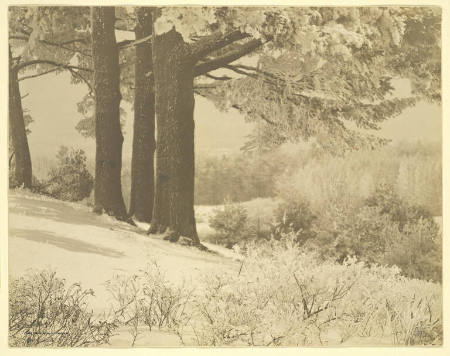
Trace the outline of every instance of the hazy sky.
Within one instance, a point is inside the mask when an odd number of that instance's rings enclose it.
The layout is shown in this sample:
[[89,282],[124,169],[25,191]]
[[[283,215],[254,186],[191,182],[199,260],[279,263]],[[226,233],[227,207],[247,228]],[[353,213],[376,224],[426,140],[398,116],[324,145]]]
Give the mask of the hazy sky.
[[[23,107],[29,110],[34,120],[30,127],[29,141],[32,158],[45,157],[53,158],[61,144],[84,149],[89,157],[94,158],[95,144],[93,139],[84,138],[75,130],[75,126],[82,117],[77,111],[76,103],[88,92],[84,84],[74,85],[70,84],[70,73],[63,73],[58,76],[51,74],[39,78],[26,80],[20,83],[22,96],[29,93],[27,97],[23,99]],[[196,130],[196,152],[218,153],[233,151],[238,151],[245,141],[252,128],[251,124],[245,123],[244,118],[235,110],[225,113],[219,112],[212,103],[201,97],[196,96],[195,114]],[[396,140],[412,140],[435,141],[441,141],[441,107],[424,103],[420,103],[414,107],[407,109],[398,117],[384,123],[379,135]],[[123,153],[124,161],[130,160],[131,154],[133,114],[129,109],[129,104],[124,103],[123,107],[128,111],[124,132],[124,148]],[[396,84],[399,89],[397,93],[400,97],[408,92],[408,85],[406,81],[401,81]]]

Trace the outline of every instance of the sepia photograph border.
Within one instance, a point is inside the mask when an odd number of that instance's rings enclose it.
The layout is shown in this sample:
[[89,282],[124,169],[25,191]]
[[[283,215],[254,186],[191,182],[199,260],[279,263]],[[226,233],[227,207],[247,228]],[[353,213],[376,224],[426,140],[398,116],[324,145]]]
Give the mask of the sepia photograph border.
[[[448,217],[450,213],[450,149],[449,120],[450,90],[449,73],[450,55],[449,51],[450,39],[450,0],[419,1],[409,0],[380,0],[365,1],[359,0],[325,1],[319,0],[315,1],[291,0],[254,1],[176,0],[154,1],[142,0],[101,1],[69,0],[31,0],[27,1],[5,0],[0,3],[0,23],[2,28],[0,32],[1,54],[0,82],[2,95],[1,99],[0,144],[0,216],[0,355],[80,355],[153,355],[188,355],[232,355],[237,356],[250,354],[257,355],[276,355],[282,353],[286,355],[377,355],[450,355],[450,272],[449,255],[450,251]],[[392,6],[396,5],[413,6],[438,6],[442,8],[442,122],[442,146],[443,186],[443,277],[442,281],[443,295],[443,321],[444,335],[443,346],[437,347],[274,347],[236,347],[196,348],[192,347],[106,348],[57,349],[39,348],[12,348],[8,346],[8,176],[7,153],[8,132],[7,128],[8,76],[7,63],[8,25],[7,16],[8,6],[15,5],[95,5],[99,6],[126,5],[166,5],[212,5],[237,6],[241,5],[317,6]]]

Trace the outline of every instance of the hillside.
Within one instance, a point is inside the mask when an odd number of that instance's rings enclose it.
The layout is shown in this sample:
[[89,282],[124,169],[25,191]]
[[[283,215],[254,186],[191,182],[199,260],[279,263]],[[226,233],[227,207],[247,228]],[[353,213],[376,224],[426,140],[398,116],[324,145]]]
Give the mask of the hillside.
[[83,205],[59,201],[18,190],[9,193],[9,273],[14,276],[22,275],[30,269],[39,269],[50,267],[69,282],[80,282],[84,288],[93,288],[96,294],[92,301],[92,306],[97,313],[103,311],[108,295],[103,283],[115,273],[133,273],[150,262],[156,261],[166,273],[167,279],[174,283],[198,278],[205,272],[216,269],[238,269],[240,264],[230,257],[231,252],[211,244],[206,245],[212,252],[203,252],[196,249],[169,243],[156,236],[148,236],[143,229],[118,222],[107,216],[98,216],[91,213],[89,208]]
[[[263,246],[246,255],[245,262],[234,252],[212,244],[204,244],[209,248],[208,252],[164,241],[160,236],[147,236],[145,223],[136,227],[116,221],[108,216],[97,216],[85,205],[59,201],[20,190],[10,190],[9,198],[9,274],[16,278],[37,270],[50,269],[66,280],[66,285],[79,282],[84,289],[92,289],[96,294],[88,300],[88,309],[92,308],[96,316],[109,311],[114,301],[106,287],[109,280],[117,282],[116,275],[126,276],[141,275],[147,264],[157,264],[166,281],[189,295],[191,287],[196,289],[189,303],[193,313],[185,329],[148,328],[141,323],[134,328],[125,321],[114,330],[109,344],[114,347],[128,347],[133,344],[133,329],[138,332],[133,346],[228,345],[281,345],[273,333],[280,333],[286,345],[362,345],[423,344],[440,345],[442,339],[441,288],[439,284],[400,277],[397,269],[379,266],[367,267],[351,259],[342,265],[330,261],[320,262],[288,242],[276,243],[268,250]],[[200,232],[206,229],[206,218],[211,207],[198,207]],[[158,284],[158,279],[149,279],[148,288],[164,288],[157,293],[165,293],[167,285]],[[246,328],[249,322],[259,339],[247,339]],[[300,298],[309,305],[310,315],[305,315],[300,306]],[[131,301],[131,309],[140,298],[136,295]],[[161,294],[163,304],[171,294]],[[302,287],[310,290],[304,296]],[[206,313],[194,313],[195,308]]]

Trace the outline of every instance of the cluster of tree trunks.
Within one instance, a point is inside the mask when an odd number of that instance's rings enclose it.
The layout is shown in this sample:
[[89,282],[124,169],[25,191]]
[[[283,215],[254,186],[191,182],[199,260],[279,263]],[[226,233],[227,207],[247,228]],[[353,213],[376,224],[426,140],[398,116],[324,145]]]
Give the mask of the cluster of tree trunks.
[[[150,233],[166,233],[166,238],[175,242],[182,236],[199,246],[194,211],[194,77],[219,68],[260,46],[260,40],[250,41],[227,54],[209,61],[198,62],[214,51],[249,36],[238,31],[223,35],[219,33],[207,36],[194,45],[185,43],[181,35],[173,29],[167,33],[157,36],[153,34],[153,8],[141,7],[136,10],[135,44],[136,54],[135,72],[134,123],[130,209],[126,211],[121,188],[122,150],[123,139],[120,123],[120,77],[119,54],[120,46],[115,39],[115,7],[91,7],[91,51],[93,79],[92,87],[95,98],[95,137],[96,141],[94,211],[98,213],[104,212],[122,220],[131,221],[131,217],[151,223]],[[10,135],[15,156],[15,179],[18,184],[31,187],[31,163],[25,129],[18,79],[18,70],[11,65],[9,86],[10,126]],[[52,63],[45,60],[34,60],[25,65],[37,63]],[[10,52],[10,63],[14,62]],[[155,125],[157,130],[155,143]]]
[[[127,213],[122,194],[121,179],[123,137],[120,124],[120,78],[119,51],[122,46],[115,41],[115,7],[91,7],[91,50],[93,83],[88,83],[93,91],[95,99],[95,136],[96,142],[94,204],[94,212],[114,215],[117,219],[132,222],[131,217],[151,223],[150,233],[165,233],[168,240],[175,242],[182,236],[188,238],[193,245],[200,245],[195,223],[194,204],[194,77],[219,68],[261,46],[261,40],[253,40],[233,49],[224,55],[205,61],[208,54],[249,36],[237,30],[225,35],[218,33],[203,38],[195,44],[187,44],[175,29],[158,36],[153,34],[154,8],[142,7],[136,10],[135,42],[136,56],[135,71],[134,122],[130,208]],[[25,66],[40,63],[51,64],[72,69],[70,65],[57,64],[47,60],[33,60],[15,67],[10,53],[9,107],[10,135],[15,158],[15,181],[20,185],[31,188],[31,163],[26,134],[18,80],[18,71]],[[155,143],[155,125],[157,130]]]
[[[153,36],[153,40],[136,44],[135,85],[135,111],[132,164],[132,180],[130,206],[128,216],[125,210],[120,183],[121,155],[123,138],[120,128],[119,108],[120,104],[120,75],[118,49],[115,37],[114,22],[114,7],[94,7],[91,12],[92,28],[92,53],[94,76],[96,152],[95,197],[95,211],[100,212],[104,211],[123,221],[130,215],[142,221],[151,221],[150,233],[165,233],[169,240],[175,242],[182,236],[186,237],[194,244],[199,244],[194,215],[194,117],[194,61],[190,60],[190,48],[183,40],[181,35],[174,30],[160,36]],[[140,8],[137,12],[136,41],[145,38],[152,34],[152,8]],[[157,144],[155,148],[155,112],[157,119]],[[156,176],[154,170],[154,157],[156,147]]]
[[[227,35],[217,34],[204,38],[195,45],[185,43],[181,35],[173,29],[159,36],[153,35],[153,8],[141,7],[136,10],[135,44],[136,54],[135,73],[134,122],[130,208],[127,212],[124,204],[121,185],[122,151],[123,138],[120,125],[120,84],[119,47],[115,37],[115,7],[91,7],[91,48],[93,79],[92,86],[95,98],[95,137],[96,141],[94,211],[98,213],[106,212],[120,220],[131,221],[131,217],[151,223],[150,233],[166,233],[166,238],[175,242],[182,236],[199,246],[194,211],[194,77],[218,68],[261,46],[261,41],[251,41],[223,56],[209,61],[198,62],[214,51],[248,36],[237,30]],[[18,70],[10,70],[10,130],[15,156],[15,174],[17,183],[31,188],[31,163],[26,136],[17,75]],[[157,130],[155,143],[155,125]]]

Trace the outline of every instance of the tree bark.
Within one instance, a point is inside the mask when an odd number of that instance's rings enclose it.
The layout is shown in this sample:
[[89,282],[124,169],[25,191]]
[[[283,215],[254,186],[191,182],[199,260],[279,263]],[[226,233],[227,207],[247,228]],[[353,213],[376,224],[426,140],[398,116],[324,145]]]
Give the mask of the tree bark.
[[[18,72],[10,62],[9,76],[9,134],[15,158],[14,161],[14,186],[23,186],[26,188],[32,188],[32,166],[28,142],[26,132],[21,98],[18,77]],[[11,51],[9,53],[10,61],[12,58]]]
[[[155,141],[155,110],[154,87],[152,68],[152,43],[149,41],[136,45],[135,84],[134,111],[133,147],[131,167],[131,187],[129,216],[134,216],[138,221],[150,222],[152,217],[154,194],[154,163]],[[152,8],[140,7],[137,11],[137,25],[135,29],[135,36],[136,40],[144,38],[152,34]]]
[[121,98],[120,89],[120,79],[119,58],[114,29],[115,12],[113,7],[91,7],[92,43],[92,54],[94,73],[95,120],[96,155],[94,206],[94,211],[98,213],[106,212],[120,220],[126,220],[127,216],[122,194],[121,183],[122,151],[123,137],[120,125],[120,114],[119,110]]
[[174,242],[178,240],[180,236],[190,239],[193,244],[199,245],[194,213],[194,94],[193,90],[194,70],[194,62],[191,58],[189,48],[180,35],[174,29],[162,35],[155,37],[153,43],[153,58],[155,89],[155,103],[157,127],[156,168],[155,202],[150,232],[162,232],[168,229],[167,238]]

